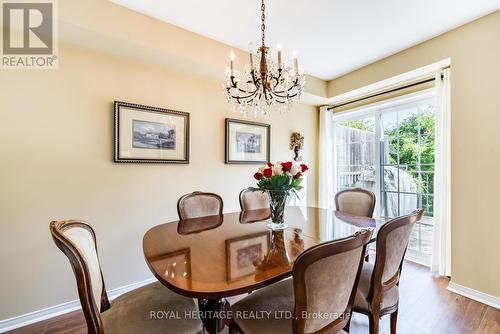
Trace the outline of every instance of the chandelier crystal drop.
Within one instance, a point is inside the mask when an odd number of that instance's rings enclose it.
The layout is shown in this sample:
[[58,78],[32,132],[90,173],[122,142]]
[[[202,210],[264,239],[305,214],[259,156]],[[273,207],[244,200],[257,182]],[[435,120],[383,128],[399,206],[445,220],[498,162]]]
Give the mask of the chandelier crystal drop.
[[269,47],[265,46],[265,7],[264,0],[262,0],[261,6],[262,16],[261,18],[262,44],[258,49],[256,57],[251,50],[249,53],[249,62],[242,72],[234,70],[235,54],[231,51],[230,62],[230,66],[227,68],[225,78],[225,89],[228,102],[232,104],[234,109],[246,115],[259,116],[257,115],[269,116],[272,111],[287,112],[291,104],[298,101],[305,85],[305,76],[300,69],[296,52],[294,52],[293,59],[293,65],[289,66],[283,63],[281,47],[277,47],[277,62],[268,58]]

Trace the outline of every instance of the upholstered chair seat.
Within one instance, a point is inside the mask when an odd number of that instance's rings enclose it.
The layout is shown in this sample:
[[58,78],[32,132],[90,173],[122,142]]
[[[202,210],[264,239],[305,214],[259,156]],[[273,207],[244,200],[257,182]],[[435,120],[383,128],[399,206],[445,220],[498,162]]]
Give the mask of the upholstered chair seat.
[[166,333],[184,334],[185,333],[196,333],[202,329],[199,320],[193,319],[184,319],[180,320],[176,317],[184,317],[186,312],[196,312],[197,308],[195,303],[192,299],[181,296],[167,289],[159,281],[134,290],[119,297],[111,303],[111,308],[101,314],[105,334]]
[[[365,262],[363,266],[358,287],[358,290],[355,298],[354,305],[355,308],[369,312],[371,308],[370,300],[369,299],[369,295],[374,267],[372,263]],[[381,309],[382,310],[396,306],[398,304],[399,296],[399,288],[396,284],[388,290],[383,292],[382,296]]]
[[[294,312],[294,288],[292,279],[287,279],[254,292],[249,296],[233,305],[231,309],[233,313],[244,312],[250,311],[257,315],[260,311],[273,316],[269,319],[266,317],[259,319],[244,319],[238,318],[235,321],[243,333],[281,334],[288,334],[293,333],[293,320],[288,316]],[[283,314],[282,318],[274,317],[274,314]],[[338,333],[345,333],[343,330]]]
[[[231,310],[235,318],[235,322],[243,333],[281,334],[287,334],[292,333],[292,319],[284,317],[278,319],[274,317],[275,312],[287,311],[290,315],[294,309],[294,291],[292,279],[287,279],[255,291],[247,297],[233,305]],[[249,312],[247,311],[259,313],[260,312],[270,312],[271,315],[269,320],[266,315],[263,319],[248,319],[238,316],[239,312]]]
[[260,334],[292,334],[346,333],[342,330],[348,323],[360,275],[364,250],[371,237],[372,231],[364,230],[352,237],[337,241],[325,243],[311,248],[302,253],[295,261],[293,269],[293,277],[274,284],[256,291],[235,304],[231,308],[232,316],[231,333]]

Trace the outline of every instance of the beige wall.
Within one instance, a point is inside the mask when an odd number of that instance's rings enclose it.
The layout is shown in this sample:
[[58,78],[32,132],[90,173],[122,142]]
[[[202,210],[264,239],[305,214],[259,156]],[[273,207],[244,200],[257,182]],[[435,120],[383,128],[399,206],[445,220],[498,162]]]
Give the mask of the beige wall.
[[[0,149],[2,153],[0,180],[0,297],[0,320],[76,299],[77,295],[74,278],[67,260],[52,242],[48,228],[51,219],[80,218],[90,221],[96,229],[104,274],[108,290],[151,277],[142,255],[142,236],[150,227],[176,218],[175,200],[182,194],[196,190],[206,190],[218,193],[224,198],[225,212],[238,210],[237,194],[240,190],[254,183],[252,177],[255,165],[224,165],[224,118],[241,116],[230,111],[222,92],[221,81],[202,71],[187,70],[174,61],[161,64],[155,60],[136,55],[120,55],[90,41],[85,47],[61,43],[59,69],[47,71],[0,71]],[[186,111],[191,114],[191,148],[189,165],[132,164],[116,164],[112,162],[113,142],[113,99]],[[316,205],[317,174],[316,170],[318,121],[316,108],[299,104],[290,114],[258,120],[271,123],[271,159],[284,160],[293,157],[287,146],[291,132],[300,131],[305,137],[304,161],[313,166],[308,178],[307,204]],[[213,41],[201,40],[202,49],[191,48],[191,53],[200,54],[201,63],[207,63],[223,72],[224,64],[212,63],[207,54],[225,54],[229,48]],[[146,24],[157,25],[156,21],[127,11],[123,13],[129,21],[136,15]],[[196,45],[199,36],[186,34],[179,42]],[[60,29],[66,40],[78,35],[67,26]],[[118,18],[124,10],[116,5]],[[173,38],[186,32],[173,31]],[[115,6],[103,1],[98,6]],[[109,27],[102,27],[104,35]]]
[[329,96],[334,96],[437,61],[450,57],[452,64],[451,80],[452,108],[451,116],[452,134],[452,279],[455,283],[496,296],[500,297],[499,223],[494,214],[499,201],[498,190],[500,186],[500,179],[496,177],[500,164],[500,10],[485,17],[433,39],[329,82],[328,88]]

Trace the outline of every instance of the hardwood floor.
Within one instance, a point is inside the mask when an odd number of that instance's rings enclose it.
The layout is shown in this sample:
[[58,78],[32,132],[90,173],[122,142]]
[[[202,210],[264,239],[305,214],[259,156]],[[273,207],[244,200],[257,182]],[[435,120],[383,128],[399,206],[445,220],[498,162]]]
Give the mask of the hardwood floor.
[[[500,334],[500,310],[488,306],[462,296],[447,291],[448,280],[430,273],[427,268],[410,262],[405,262],[403,270],[400,293],[400,307],[399,311],[397,329],[399,334]],[[82,313],[77,311],[9,332],[9,334],[86,334],[86,327]],[[367,317],[360,314],[354,314],[351,324],[351,334],[368,334],[368,322]],[[389,316],[384,316],[381,322],[381,334],[390,333]]]

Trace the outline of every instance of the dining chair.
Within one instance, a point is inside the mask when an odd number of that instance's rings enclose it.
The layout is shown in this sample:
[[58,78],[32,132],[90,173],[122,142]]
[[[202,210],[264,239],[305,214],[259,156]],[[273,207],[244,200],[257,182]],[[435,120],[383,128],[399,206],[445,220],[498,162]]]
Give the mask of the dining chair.
[[174,313],[183,315],[187,312],[196,312],[197,308],[193,299],[181,296],[168,289],[158,282],[141,287],[120,296],[110,303],[105,287],[98,256],[95,233],[89,224],[80,220],[67,220],[65,221],[52,221],[49,226],[53,239],[58,248],[66,255],[69,260],[76,278],[78,292],[89,334],[166,333],[196,333],[202,331],[202,324],[200,320],[194,319],[155,319],[150,312],[170,310]]
[[[343,329],[348,322],[355,296],[362,266],[364,250],[372,235],[372,230],[361,230],[351,237],[336,241],[320,244],[305,251],[297,257],[293,267],[292,279],[287,279],[258,290],[233,305],[231,309],[233,317],[230,323],[230,333],[248,333],[271,334],[292,333],[296,334],[309,333],[345,333]],[[254,318],[239,316],[245,314],[254,314]],[[256,314],[266,315],[257,319]]]
[[[336,210],[358,216],[369,217],[373,217],[373,214],[376,202],[376,198],[375,194],[370,191],[360,188],[355,188],[353,189],[346,189],[339,192],[335,195],[335,202]],[[365,255],[365,261],[368,262],[369,260],[369,247],[367,247]]]
[[244,189],[240,192],[239,196],[239,200],[241,211],[246,211],[253,210],[270,208],[269,199],[268,194],[261,190],[251,187]]
[[370,191],[364,189],[358,188],[352,189],[346,189],[339,192],[335,195],[335,202],[336,210],[358,216],[371,217],[373,216],[373,214],[376,202],[376,198],[374,194]]
[[404,257],[412,230],[416,222],[421,218],[423,211],[419,209],[414,211],[410,214],[395,218],[382,225],[377,235],[376,248],[376,258],[374,264],[365,262],[362,269],[360,280],[353,308],[353,312],[358,312],[369,316],[369,326],[370,334],[379,334],[379,321],[381,316],[390,314],[390,328],[391,334],[395,334],[397,321],[399,298],[399,283]]
[[223,209],[223,202],[222,198],[218,195],[213,193],[196,191],[191,193],[184,195],[180,198],[177,203],[177,207],[178,215],[180,220],[187,219],[197,218],[201,217],[217,215],[222,215]]

